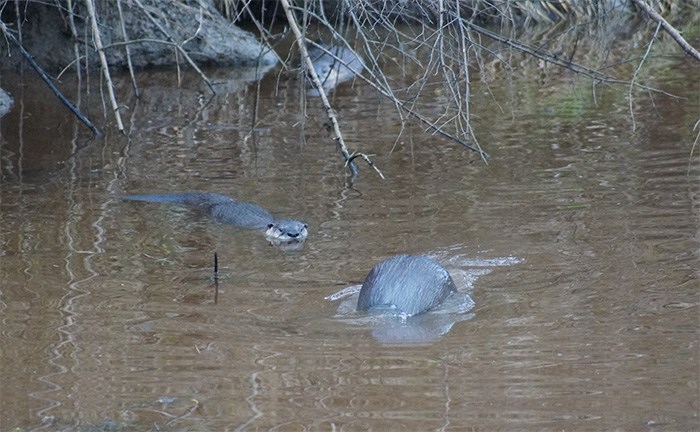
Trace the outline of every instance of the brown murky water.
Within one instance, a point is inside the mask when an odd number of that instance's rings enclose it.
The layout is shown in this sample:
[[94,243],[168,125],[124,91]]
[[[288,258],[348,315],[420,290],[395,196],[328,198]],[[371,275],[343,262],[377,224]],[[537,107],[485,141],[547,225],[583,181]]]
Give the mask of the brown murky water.
[[[306,125],[300,125],[300,91],[294,77],[268,74],[260,88],[256,130],[249,135],[257,86],[236,81],[204,107],[202,86],[191,76],[179,88],[174,73],[141,74],[142,99],[121,98],[132,107],[130,140],[110,131],[104,139],[88,140],[83,128],[36,83],[24,81],[11,114],[2,119],[0,212],[1,430],[151,430],[174,431],[268,430],[571,430],[691,431],[699,429],[700,165],[692,129],[700,112],[698,69],[671,62],[653,85],[684,98],[636,96],[633,128],[626,88],[598,86],[593,96],[590,84],[562,72],[532,80],[533,71],[499,75],[487,85],[474,82],[475,131],[492,157],[488,166],[455,144],[410,127],[394,147],[400,124],[394,108],[360,83],[343,87],[333,96],[351,147],[370,153],[388,178],[383,181],[365,166],[355,188],[347,188],[339,157],[317,118],[318,102],[310,99]],[[422,343],[386,343],[372,323],[354,320],[325,297],[360,281],[376,262],[396,253],[428,253],[462,275],[475,306],[442,334]],[[215,224],[189,210],[153,204],[119,202],[116,195],[189,190],[215,191],[256,202],[277,213],[301,218],[310,225],[310,238],[300,251],[282,251],[269,245],[260,234]],[[212,255],[217,251],[222,269],[217,294],[212,279]],[[442,95],[435,94],[435,113],[439,113]]]

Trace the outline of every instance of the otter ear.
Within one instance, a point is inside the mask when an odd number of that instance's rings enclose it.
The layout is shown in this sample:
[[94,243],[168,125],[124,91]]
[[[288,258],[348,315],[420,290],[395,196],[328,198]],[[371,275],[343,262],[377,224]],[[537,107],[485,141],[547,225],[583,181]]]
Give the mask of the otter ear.
[[274,224],[273,223],[269,223],[267,226],[268,229],[274,227]]
[[308,225],[307,224],[303,224],[304,229],[305,228],[308,228]]

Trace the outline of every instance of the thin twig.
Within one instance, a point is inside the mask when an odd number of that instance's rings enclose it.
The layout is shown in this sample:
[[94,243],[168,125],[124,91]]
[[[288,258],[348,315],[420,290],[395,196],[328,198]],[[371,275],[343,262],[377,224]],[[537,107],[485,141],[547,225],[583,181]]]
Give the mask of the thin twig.
[[700,61],[700,52],[687,42],[682,36],[679,31],[672,26],[659,14],[650,7],[647,3],[642,0],[631,0],[637,7],[645,12],[650,18],[659,23],[663,28],[680,46],[686,53],[694,57],[698,61]]
[[[73,40],[73,44],[75,56],[75,60],[65,67],[67,68],[75,62],[76,68],[77,81],[80,83],[82,80],[82,73],[80,65],[80,46],[78,40],[79,39],[77,29],[75,24],[75,20],[74,7],[72,0],[67,0],[68,18],[69,26]],[[62,70],[58,75],[59,79],[63,72]]]
[[695,124],[693,128],[694,132],[696,129],[698,132],[691,148],[690,152],[688,170],[688,176],[690,176],[690,173],[692,165],[692,160],[694,152],[700,141],[700,118]]
[[[471,81],[469,71],[469,67],[466,67],[469,63],[467,43],[468,42],[473,46],[474,42],[466,31],[465,26],[460,25],[458,26],[461,45],[462,63],[465,67],[461,68],[464,74],[464,78],[466,83],[464,99],[464,103],[466,112],[466,128],[473,141],[478,149],[481,150],[479,143],[471,126],[471,112],[470,108],[471,94]],[[462,9],[458,9],[458,18],[461,24],[464,20],[460,14]],[[487,159],[482,152],[482,158],[487,164]],[[465,129],[464,125],[461,129]]]
[[580,74],[603,82],[620,83],[626,83],[626,82],[600,72],[559,57],[551,53],[518,41],[508,38],[479,26],[466,20],[465,24],[476,32],[489,38],[511,47],[517,50],[549,62],[569,69]]
[[122,35],[123,40],[126,42],[125,47],[125,51],[127,59],[127,63],[134,91],[137,98],[140,97],[140,90],[136,81],[135,75],[132,63],[130,52],[129,42],[129,38],[124,21],[123,16],[122,8],[121,4],[122,0],[117,0],[117,5]]
[[85,124],[96,136],[102,136],[101,132],[93,125],[91,121],[84,116],[77,107],[66,98],[56,87],[48,76],[39,65],[35,62],[33,58],[24,48],[2,21],[0,21],[0,28],[7,39],[19,49],[23,56],[56,96],[61,100],[61,102],[69,108],[79,120]]
[[92,33],[94,44],[99,56],[102,71],[107,84],[107,88],[110,101],[117,123],[118,130],[124,133],[124,128],[119,111],[119,108],[114,91],[114,86],[112,82],[106,57],[102,44],[101,38],[96,15],[93,3],[93,0],[85,0],[86,5],[92,28]]
[[[312,81],[312,83],[318,92],[334,131],[334,140],[337,144],[346,163],[351,172],[353,178],[357,177],[359,170],[345,144],[335,110],[331,106],[321,81],[315,70],[313,63],[306,48],[306,40],[297,23],[288,0],[281,0],[281,4],[285,12],[290,27],[295,36],[296,42],[299,48],[302,58],[306,64],[307,71]],[[380,175],[383,179],[381,172],[374,164],[370,164]],[[364,157],[364,161],[370,161],[368,157]]]
[[214,95],[216,92],[211,82],[183,48],[182,47],[152,15],[142,3],[140,0],[130,0],[135,2],[144,12],[148,18],[170,42],[174,44],[178,52],[182,54],[185,59],[196,72],[200,75],[201,79],[205,82]]
[[373,168],[382,179],[385,179],[384,175],[366,154],[358,152],[354,152],[350,157],[350,158],[346,163],[346,165],[352,163],[355,158],[360,157],[371,167]]
[[[567,60],[560,58],[555,54],[533,47],[521,42],[507,38],[470,22],[466,22],[466,24],[476,32],[520,51],[556,65],[563,67],[581,75],[606,83],[613,84],[629,84],[629,81],[623,80],[601,72]],[[640,84],[634,83],[635,87],[645,90],[673,96],[665,91]]]
[[214,277],[213,275],[215,288],[214,297],[214,304],[218,304],[219,281],[219,271],[218,256],[217,252],[214,252]]
[[[399,112],[404,112],[410,116],[415,118],[425,125],[434,132],[463,146],[468,149],[477,153],[485,160],[490,156],[478,146],[472,146],[456,136],[445,131],[434,122],[417,112],[409,101],[404,101],[395,96],[385,76],[382,74],[377,75],[370,69],[366,69],[371,78],[367,78],[361,74],[356,77],[372,87],[383,96],[393,102]],[[350,13],[350,17],[357,29],[361,29],[361,24],[354,13]],[[371,54],[371,48],[363,32],[360,32],[367,52]],[[346,62],[324,49],[326,53],[332,55],[335,60],[342,64],[347,66]],[[371,59],[375,68],[379,68],[376,58],[372,57]],[[421,81],[425,84],[425,79]],[[405,120],[402,115],[402,121]],[[383,85],[377,84],[381,82]],[[473,133],[470,134],[474,138]]]
[[637,76],[641,70],[642,66],[648,57],[654,42],[656,38],[661,27],[661,24],[659,23],[648,45],[644,55],[636,68],[630,81],[629,96],[629,103],[630,113],[632,121],[632,131],[636,131],[636,124],[634,116],[633,103],[634,103],[633,92],[635,81]]
[[376,90],[383,96],[395,103],[396,106],[408,114],[421,122],[434,132],[463,146],[466,148],[479,154],[482,158],[487,159],[490,157],[486,152],[478,148],[467,143],[463,140],[443,130],[437,125],[435,123],[412,108],[409,101],[402,101],[395,96],[388,90],[378,85],[374,82],[358,74],[358,78],[361,79]]

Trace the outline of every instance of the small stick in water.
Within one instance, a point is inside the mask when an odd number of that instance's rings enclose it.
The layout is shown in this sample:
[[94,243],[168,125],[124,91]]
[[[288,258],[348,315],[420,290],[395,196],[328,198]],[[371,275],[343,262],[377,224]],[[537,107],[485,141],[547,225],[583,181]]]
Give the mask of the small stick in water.
[[218,282],[219,278],[218,271],[218,255],[216,251],[214,254],[214,286],[215,284],[214,303],[218,305]]

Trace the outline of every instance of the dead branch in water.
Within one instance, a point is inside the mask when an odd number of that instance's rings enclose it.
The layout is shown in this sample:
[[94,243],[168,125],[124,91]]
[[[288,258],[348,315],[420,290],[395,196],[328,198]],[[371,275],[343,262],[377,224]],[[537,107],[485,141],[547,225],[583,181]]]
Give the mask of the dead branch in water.
[[685,52],[693,57],[698,61],[700,61],[700,52],[687,42],[682,36],[679,31],[672,26],[659,14],[655,11],[643,0],[631,0],[637,7],[645,12],[650,18],[659,23],[659,24],[678,44]]
[[[68,18],[69,27],[73,41],[73,48],[75,59],[74,61],[75,65],[77,79],[79,83],[82,81],[82,73],[80,65],[80,58],[81,58],[78,32],[75,23],[74,5],[72,0],[67,0]],[[57,75],[59,80],[63,71]]]
[[94,7],[92,0],[85,0],[86,7],[89,15],[92,28],[92,33],[94,44],[100,59],[101,68],[107,84],[107,88],[110,101],[117,123],[118,130],[124,133],[124,128],[119,111],[119,108],[114,91],[114,86],[111,79],[111,75],[109,71],[109,66],[105,55]]
[[118,11],[121,30],[123,39],[126,43],[125,48],[127,63],[134,91],[137,98],[140,97],[140,92],[135,76],[134,69],[132,64],[130,48],[128,42],[129,42],[129,38],[124,21],[123,13],[121,4],[122,0],[117,0],[117,7]]
[[101,132],[93,125],[91,121],[84,116],[77,107],[66,98],[56,87],[48,76],[39,65],[35,62],[33,58],[24,48],[2,21],[0,21],[0,28],[7,39],[18,48],[23,56],[35,71],[62,103],[68,107],[78,119],[86,125],[96,136],[100,136]]
[[[361,74],[356,75],[356,78],[361,80],[373,88],[383,96],[391,101],[397,108],[400,112],[404,112],[422,123],[435,133],[453,141],[478,154],[482,157],[482,160],[487,161],[489,155],[478,146],[472,146],[453,134],[447,132],[437,124],[415,110],[408,101],[403,101],[395,95],[387,81],[385,76],[381,74],[376,74],[369,69],[370,80]],[[313,44],[316,46],[340,64],[349,67],[344,60],[338,57],[330,51],[317,44]],[[371,166],[375,167],[365,156],[364,158]],[[373,61],[376,65],[376,59],[372,58]],[[472,134],[472,137],[476,143],[476,139]],[[353,14],[352,19],[356,18]],[[356,26],[359,23],[355,22]]]
[[[395,104],[401,117],[402,129],[406,118],[412,117],[426,125],[428,129],[479,153],[484,161],[488,156],[481,150],[471,123],[471,87],[470,66],[476,61],[482,78],[490,71],[482,57],[485,52],[493,56],[493,63],[513,69],[508,57],[516,52],[541,61],[541,67],[551,64],[591,79],[594,85],[601,83],[628,86],[632,89],[659,93],[672,97],[677,97],[638,81],[637,71],[631,79],[625,79],[604,68],[586,65],[587,54],[596,52],[589,43],[579,45],[578,41],[591,42],[579,37],[583,33],[580,29],[600,23],[607,24],[614,21],[613,11],[624,11],[623,7],[612,3],[556,2],[555,8],[551,9],[553,2],[505,2],[500,6],[489,5],[502,25],[500,31],[477,25],[476,16],[484,12],[482,2],[474,2],[475,9],[471,9],[468,2],[456,0],[428,0],[420,2],[356,0],[352,2],[342,1],[330,2],[337,13],[333,20],[323,2],[304,1],[292,7],[310,17],[310,23],[321,25],[333,38],[350,47],[346,34],[354,32],[368,59],[366,72],[356,76]],[[562,35],[573,34],[576,38],[574,43],[555,45],[558,36],[528,41],[514,33],[517,23],[514,12],[521,9],[520,17],[551,17],[551,22],[560,22],[577,16],[611,18],[573,25]],[[398,64],[409,62],[417,64],[423,70],[418,77],[411,77],[409,85],[390,83],[391,78],[382,72],[382,61]],[[422,93],[435,84],[441,85],[450,100],[444,107],[444,111],[434,116],[425,114],[420,103]],[[420,63],[424,58],[412,54],[413,50],[428,50],[427,64]],[[396,26],[396,19],[412,23],[414,31]],[[501,44],[510,49],[502,56],[497,44]],[[397,52],[395,56],[384,52],[388,49]],[[349,27],[341,31],[339,22]],[[486,46],[488,39],[497,43]]]
[[135,2],[144,13],[146,16],[167,39],[171,43],[176,47],[177,51],[181,54],[194,70],[198,73],[200,77],[207,85],[213,94],[217,94],[211,82],[203,72],[182,47],[158,21],[147,9],[140,0],[130,0]]
[[[421,113],[415,106],[417,98],[404,100],[397,96],[388,81],[387,76],[382,73],[377,56],[373,53],[372,44],[377,42],[367,35],[375,30],[367,27],[370,21],[367,16],[356,14],[354,10],[347,10],[348,15],[364,46],[366,53],[369,57],[372,66],[366,69],[368,77],[358,73],[355,78],[363,81],[393,103],[401,116],[403,125],[406,118],[404,114],[416,119],[434,133],[453,141],[478,154],[486,162],[490,156],[481,149],[470,125],[469,92],[468,81],[464,90],[450,87],[451,92],[462,105],[458,109],[457,116],[464,116],[460,134],[471,137],[475,145],[470,144],[456,135],[447,131],[435,121],[430,119]],[[305,8],[304,13],[309,15],[317,22],[321,24],[329,31],[343,44],[350,48],[350,44],[344,36],[338,32],[328,19]],[[317,46],[340,64],[350,67],[343,60],[321,46]],[[444,64],[444,56],[440,53],[441,64],[445,70],[450,68]],[[440,25],[441,32],[437,32],[439,36],[442,31],[447,31],[447,24]],[[468,73],[465,66],[461,71],[466,77]],[[445,86],[452,82],[456,80],[445,80]],[[392,23],[383,23],[390,27]],[[464,32],[459,35],[464,37]],[[424,77],[427,82],[428,77]]]
[[629,91],[628,96],[631,120],[632,130],[635,131],[636,129],[636,123],[635,119],[633,106],[634,102],[634,96],[633,91],[635,83],[636,78],[641,70],[644,63],[647,59],[651,51],[653,44],[656,39],[662,24],[658,23],[657,27],[655,32],[647,46],[645,53],[634,72],[632,77],[630,81]]
[[[107,96],[110,108],[114,114],[118,130],[123,133],[125,128],[122,120],[120,111],[122,107],[117,100],[115,85],[112,79],[111,66],[108,59],[108,49],[115,46],[123,46],[126,52],[126,59],[133,87],[137,97],[140,93],[136,81],[130,48],[130,44],[145,41],[142,39],[137,41],[129,40],[125,23],[125,18],[122,12],[122,0],[116,2],[116,10],[118,17],[115,27],[120,28],[123,41],[109,45],[105,45],[102,31],[99,25],[99,11],[95,9],[94,0],[83,0],[81,5],[85,7],[85,15],[81,18],[87,27],[86,31],[92,38],[92,42],[84,41],[85,47],[91,45],[98,54],[98,63],[107,87]],[[31,66],[63,104],[69,107],[76,117],[86,124],[95,135],[101,135],[100,131],[70,102],[60,92],[49,77],[4,23],[0,22],[1,30],[9,42],[19,50],[23,58],[27,60]],[[164,39],[151,41],[173,46],[178,55],[182,55],[211,90],[212,94],[216,94],[212,83],[182,47],[185,42],[179,44],[154,17],[151,11],[139,0],[129,0],[129,3],[135,5],[134,10],[140,9],[151,22],[157,31],[165,35]],[[88,58],[80,53],[78,44],[82,39],[76,25],[76,14],[75,9],[80,0],[67,0],[66,8],[67,16],[67,27],[73,39],[75,59],[68,66],[75,64],[79,83],[82,74],[81,61]],[[19,18],[19,7],[15,8]]]
[[333,127],[334,135],[333,139],[337,144],[354,179],[360,173],[354,160],[357,156],[361,155],[364,160],[378,173],[381,178],[385,178],[382,173],[371,161],[368,156],[362,153],[358,153],[354,156],[350,154],[344,140],[337,117],[337,114],[330,104],[322,83],[319,76],[316,72],[311,58],[306,47],[306,41],[305,37],[297,23],[290,4],[288,0],[281,0],[281,4],[284,9],[290,27],[295,36],[295,39],[300,51],[302,60],[306,63],[307,72],[311,78],[312,83],[318,92],[329,119]]
[[692,168],[692,163],[693,157],[695,150],[700,142],[700,118],[695,124],[693,128],[693,131],[697,131],[697,133],[694,141],[690,151],[688,168],[687,173],[688,177],[689,176]]

